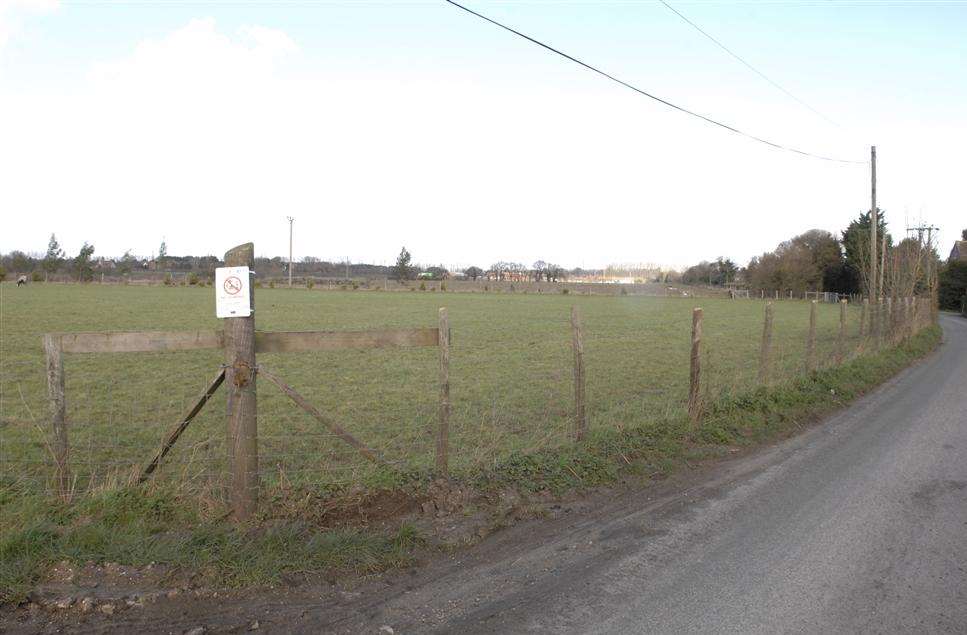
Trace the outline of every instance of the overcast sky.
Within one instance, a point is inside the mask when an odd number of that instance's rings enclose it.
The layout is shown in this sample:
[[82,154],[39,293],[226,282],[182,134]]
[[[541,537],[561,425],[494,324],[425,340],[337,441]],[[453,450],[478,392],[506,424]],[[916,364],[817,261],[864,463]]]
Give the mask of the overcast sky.
[[[548,260],[572,267],[637,262],[677,266],[725,255],[741,262],[808,228],[838,231],[869,205],[869,167],[814,160],[768,147],[667,108],[442,2],[214,1],[0,0],[0,251],[43,251],[52,231],[72,256],[86,239],[100,255],[153,254],[164,237],[170,254],[220,254],[235,244],[253,240],[260,255],[287,254],[288,216],[295,216],[295,256],[390,263],[405,243],[418,262],[485,266],[496,260]],[[658,2],[498,2],[468,0],[464,3],[672,102],[771,140],[824,155],[866,161],[872,143],[879,154],[879,200],[894,234],[920,219],[941,227],[942,256],[967,224],[964,150],[967,145],[967,4],[959,2],[669,2],[722,42],[836,124],[808,110],[731,58]]]

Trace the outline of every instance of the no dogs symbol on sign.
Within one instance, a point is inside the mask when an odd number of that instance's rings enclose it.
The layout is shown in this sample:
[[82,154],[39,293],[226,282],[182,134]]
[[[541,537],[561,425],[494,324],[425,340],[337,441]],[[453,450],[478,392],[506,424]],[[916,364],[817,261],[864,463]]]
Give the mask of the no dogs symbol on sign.
[[216,316],[219,318],[246,317],[251,315],[250,290],[250,272],[247,267],[225,267],[216,269],[215,275],[216,307]]
[[223,287],[226,293],[230,295],[235,295],[239,294],[242,288],[242,284],[239,278],[235,276],[231,276],[226,278],[224,282]]

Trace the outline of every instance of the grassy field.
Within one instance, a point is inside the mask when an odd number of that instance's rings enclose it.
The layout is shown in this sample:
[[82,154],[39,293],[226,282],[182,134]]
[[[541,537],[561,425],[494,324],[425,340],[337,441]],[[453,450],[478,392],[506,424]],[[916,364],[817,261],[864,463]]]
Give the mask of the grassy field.
[[[334,330],[435,326],[439,306],[448,306],[452,331],[451,376],[451,457],[457,474],[486,468],[514,453],[558,446],[569,441],[573,408],[569,307],[580,306],[585,326],[589,426],[594,431],[653,425],[681,416],[686,399],[692,306],[705,309],[704,367],[709,402],[755,388],[764,304],[760,302],[716,299],[514,294],[340,292],[276,289],[257,290],[257,328],[264,330]],[[2,285],[2,374],[0,402],[0,478],[43,487],[50,475],[41,339],[44,332],[135,330],[185,330],[217,328],[212,288],[34,284],[22,289]],[[71,458],[80,491],[125,478],[158,447],[164,433],[220,367],[219,351],[169,353],[70,355],[66,359]],[[420,471],[431,467],[438,392],[436,348],[263,355],[259,360],[402,471]],[[326,485],[386,478],[284,398],[270,383],[259,383],[260,461],[265,482]],[[219,395],[190,427],[163,467],[161,476],[185,484],[218,484],[224,465],[224,400]],[[808,307],[804,302],[777,302],[775,326],[776,384],[803,373]],[[818,326],[819,360],[831,362],[838,332],[838,307],[820,304]],[[856,336],[858,312],[850,309],[851,335]]]
[[[194,423],[148,488],[124,486],[123,479],[157,447],[164,431],[220,365],[218,352],[121,355],[70,355],[67,364],[71,459],[81,493],[69,505],[44,494],[51,471],[47,454],[41,333],[55,331],[217,328],[211,289],[150,287],[33,285],[25,290],[2,285],[0,357],[0,604],[20,602],[53,562],[115,562],[139,567],[155,562],[200,575],[207,584],[233,586],[277,584],[284,575],[304,577],[343,572],[369,573],[407,564],[425,539],[414,526],[399,523],[368,528],[320,510],[356,507],[367,490],[379,495],[380,485],[415,501],[426,495],[436,404],[436,349],[260,356],[260,363],[272,368],[398,466],[393,472],[375,471],[261,382],[259,393],[263,510],[253,524],[237,527],[225,521],[225,506],[213,492],[223,478],[224,401],[218,400]],[[896,347],[857,354],[857,312],[850,310],[850,360],[840,366],[831,365],[838,327],[837,307],[819,307],[819,357],[826,367],[809,375],[803,370],[808,304],[782,301],[776,305],[776,377],[769,388],[756,385],[763,304],[756,301],[593,296],[290,291],[258,290],[258,326],[265,330],[351,329],[434,325],[438,306],[449,307],[452,327],[453,462],[456,482],[474,491],[558,492],[609,483],[623,475],[638,474],[647,481],[695,460],[774,437],[851,400],[933,350],[940,340],[939,327],[929,328]],[[569,310],[578,305],[585,316],[590,434],[584,443],[569,442],[572,409]],[[692,430],[684,410],[691,308],[704,307],[708,410],[700,429]]]

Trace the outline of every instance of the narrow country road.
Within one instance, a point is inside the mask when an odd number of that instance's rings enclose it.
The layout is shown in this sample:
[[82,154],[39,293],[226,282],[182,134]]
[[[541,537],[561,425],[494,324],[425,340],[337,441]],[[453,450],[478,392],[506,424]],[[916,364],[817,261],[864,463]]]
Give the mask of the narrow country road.
[[967,632],[967,320],[942,315],[946,341],[939,351],[827,422],[770,449],[728,465],[701,483],[661,498],[616,501],[612,509],[574,521],[556,534],[540,535],[536,525],[529,545],[513,532],[479,554],[425,572],[405,591],[336,613],[308,614],[314,628],[342,632],[375,632],[384,624],[396,632],[511,633],[519,632],[586,633]]

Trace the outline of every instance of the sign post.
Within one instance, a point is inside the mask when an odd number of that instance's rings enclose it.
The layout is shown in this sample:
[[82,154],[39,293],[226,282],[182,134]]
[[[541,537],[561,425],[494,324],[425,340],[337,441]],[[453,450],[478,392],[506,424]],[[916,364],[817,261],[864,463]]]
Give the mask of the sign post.
[[254,307],[254,289],[250,279],[254,265],[254,243],[245,243],[225,253],[225,267],[216,269],[216,317],[226,318],[225,334],[226,372],[225,383],[228,389],[228,421],[227,430],[228,456],[231,475],[231,499],[236,521],[246,521],[257,509],[259,484],[258,477],[256,374]]

